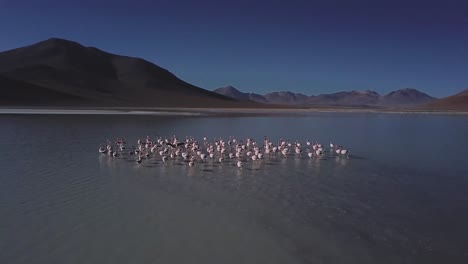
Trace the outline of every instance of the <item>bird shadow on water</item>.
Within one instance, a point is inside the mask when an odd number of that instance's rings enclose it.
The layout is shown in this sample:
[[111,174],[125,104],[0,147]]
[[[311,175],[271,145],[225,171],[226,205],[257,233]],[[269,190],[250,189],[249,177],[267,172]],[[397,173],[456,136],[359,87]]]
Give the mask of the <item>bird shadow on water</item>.
[[349,155],[349,159],[364,160],[368,160],[368,158],[363,156],[355,155]]

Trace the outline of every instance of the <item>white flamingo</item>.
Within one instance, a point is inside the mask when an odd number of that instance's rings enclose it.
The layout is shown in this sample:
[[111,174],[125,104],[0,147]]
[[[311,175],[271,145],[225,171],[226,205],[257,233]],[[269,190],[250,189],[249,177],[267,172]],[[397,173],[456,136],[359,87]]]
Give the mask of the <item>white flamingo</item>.
[[295,150],[296,154],[301,154],[302,151],[301,151],[300,147],[296,146]]
[[343,155],[345,155],[348,159],[349,157],[349,155],[350,151],[345,149],[341,149],[340,154]]
[[[241,140],[237,140],[231,136],[227,142],[220,138],[214,138],[212,141],[203,136],[203,143],[198,143],[196,139],[192,137],[186,137],[184,141],[179,141],[176,135],[169,138],[158,137],[153,141],[148,137],[144,140],[138,140],[138,145],[132,146],[128,152],[125,152],[125,142],[123,138],[117,138],[116,142],[112,143],[107,139],[107,144],[99,145],[99,153],[106,153],[111,157],[115,157],[129,155],[137,155],[137,163],[141,163],[143,158],[159,155],[164,163],[169,159],[176,159],[179,155],[185,160],[189,160],[188,165],[192,167],[199,158],[202,162],[206,159],[211,159],[221,163],[227,158],[232,159],[237,158],[235,165],[241,168],[245,162],[258,160],[258,162],[265,157],[272,157],[278,154],[287,157],[293,153],[300,155],[304,152],[309,158],[318,157],[325,154],[325,147],[317,142],[306,140],[304,144],[298,141],[291,141],[281,138],[276,145],[269,139],[265,135],[262,146],[253,139],[247,137],[245,141]],[[333,144],[330,140],[330,154],[334,152],[339,156],[345,157],[349,158],[350,150],[344,149],[342,145]]]
[[202,161],[206,158],[206,154],[202,153],[201,155],[200,153],[200,157]]
[[100,146],[99,151],[99,153],[104,154],[108,151],[107,150],[104,146]]
[[188,164],[188,165],[192,167],[193,165],[194,167],[195,161],[195,157],[192,156]]

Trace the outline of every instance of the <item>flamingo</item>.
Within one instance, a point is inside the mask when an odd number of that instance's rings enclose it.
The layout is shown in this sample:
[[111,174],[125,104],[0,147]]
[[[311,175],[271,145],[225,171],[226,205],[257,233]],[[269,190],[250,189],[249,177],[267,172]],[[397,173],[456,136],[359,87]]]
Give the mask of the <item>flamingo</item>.
[[157,145],[153,145],[155,146],[152,146],[150,150],[152,154],[153,153],[157,150]]
[[301,151],[300,147],[296,146],[295,150],[296,154],[301,154],[302,151]]
[[189,163],[187,164],[191,167],[194,166],[195,162],[195,157],[192,156],[190,159]]
[[104,146],[100,146],[99,151],[99,153],[104,154],[108,151],[107,150]]
[[345,149],[341,149],[340,154],[342,155],[346,155],[347,158],[349,158],[349,155],[350,151]]
[[[328,151],[324,146],[316,141],[312,141],[306,140],[303,145],[299,140],[292,141],[281,138],[276,145],[265,135],[262,146],[252,138],[246,138],[246,141],[238,140],[231,136],[225,142],[222,137],[209,140],[203,136],[203,143],[199,143],[196,139],[190,136],[185,137],[185,141],[179,141],[175,134],[173,136],[166,138],[157,136],[153,142],[147,135],[146,140],[138,139],[137,144],[126,150],[126,144],[123,138],[118,137],[114,143],[108,140],[99,146],[99,153],[105,153],[112,157],[131,155],[137,155],[136,162],[140,164],[145,157],[149,158],[158,154],[164,163],[170,159],[175,159],[179,156],[188,161],[189,166],[193,166],[198,158],[203,162],[207,159],[211,159],[222,164],[227,158],[232,159],[237,158],[235,165],[241,168],[244,164],[250,160],[259,162],[266,157],[278,156],[277,152],[286,158],[293,153],[300,155],[304,152],[310,158],[317,156],[324,155],[325,150]],[[330,141],[330,153],[335,152],[337,156],[340,156],[349,158],[350,151]]]

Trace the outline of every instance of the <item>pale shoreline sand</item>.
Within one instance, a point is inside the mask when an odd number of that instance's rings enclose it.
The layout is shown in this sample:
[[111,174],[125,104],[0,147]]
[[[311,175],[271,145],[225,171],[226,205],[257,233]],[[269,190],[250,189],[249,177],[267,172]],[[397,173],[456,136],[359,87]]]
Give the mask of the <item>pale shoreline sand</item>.
[[27,115],[32,114],[39,114],[84,115],[147,115],[170,116],[203,116],[250,115],[301,115],[315,113],[366,113],[389,114],[433,114],[456,115],[467,115],[468,111],[457,111],[453,110],[441,111],[415,110],[402,110],[380,109],[327,108],[291,109],[276,109],[278,108],[266,109],[238,108],[120,108],[113,108],[109,107],[105,108],[50,108],[34,107],[30,108],[8,107],[0,107],[0,114],[23,114]]
[[197,116],[201,114],[192,112],[186,112],[176,111],[178,112],[170,111],[154,111],[132,110],[113,110],[91,109],[25,109],[13,109],[0,108],[0,114],[24,114],[28,115],[30,114],[39,115],[43,114],[66,115],[163,115]]

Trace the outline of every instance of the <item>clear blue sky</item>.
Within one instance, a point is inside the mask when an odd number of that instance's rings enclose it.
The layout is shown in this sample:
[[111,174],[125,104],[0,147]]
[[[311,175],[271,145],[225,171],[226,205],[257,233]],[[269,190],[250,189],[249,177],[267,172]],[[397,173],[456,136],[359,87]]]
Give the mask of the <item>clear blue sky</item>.
[[174,1],[92,1],[46,0],[40,1],[0,0],[0,51],[34,43],[52,37],[65,38],[114,53],[144,58],[169,70],[184,80],[207,89],[228,85],[233,85],[241,90],[262,93],[271,91],[288,90],[310,94],[326,93],[354,89],[358,90],[371,89],[383,94],[393,90],[409,87],[418,89],[436,97],[448,96],[468,87],[468,1],[376,1],[293,1],[235,1]]

